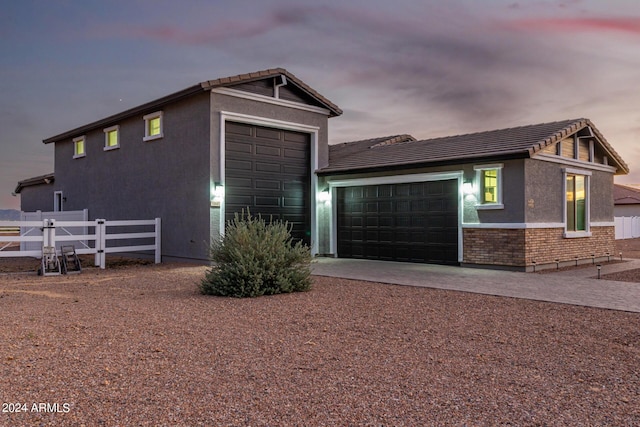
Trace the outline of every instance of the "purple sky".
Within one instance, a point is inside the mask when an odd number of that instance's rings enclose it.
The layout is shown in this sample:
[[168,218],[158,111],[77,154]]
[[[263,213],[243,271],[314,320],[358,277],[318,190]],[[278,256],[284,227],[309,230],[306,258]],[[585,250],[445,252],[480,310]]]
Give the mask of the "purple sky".
[[345,110],[343,116],[330,120],[330,143],[403,133],[426,138],[583,117],[589,117],[631,167],[631,175],[616,178],[616,183],[640,183],[640,4],[635,0],[572,0],[556,1],[478,0],[312,1],[131,0],[37,1],[4,1],[0,14],[0,208],[19,208],[19,198],[10,195],[19,180],[53,171],[53,147],[42,144],[43,139],[204,81],[274,67],[286,68]]

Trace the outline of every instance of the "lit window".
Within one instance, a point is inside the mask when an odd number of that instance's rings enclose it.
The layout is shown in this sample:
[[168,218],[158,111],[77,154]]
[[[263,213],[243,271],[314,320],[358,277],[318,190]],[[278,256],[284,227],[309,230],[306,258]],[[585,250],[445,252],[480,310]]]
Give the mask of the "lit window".
[[482,171],[482,203],[498,203],[498,169],[488,169]]
[[145,135],[142,141],[147,141],[162,138],[163,136],[163,126],[162,122],[163,114],[161,111],[146,115],[143,117],[145,124]]
[[85,145],[85,138],[86,137],[82,136],[73,139],[74,149],[74,154],[73,158],[79,158],[84,157],[86,156]]
[[119,126],[116,125],[112,127],[104,129],[105,137],[105,145],[104,150],[110,150],[115,149],[120,147],[119,142]]
[[479,195],[477,208],[482,209],[500,209],[504,208],[502,201],[502,172],[503,164],[495,164],[491,165],[487,165],[475,166],[477,177]]

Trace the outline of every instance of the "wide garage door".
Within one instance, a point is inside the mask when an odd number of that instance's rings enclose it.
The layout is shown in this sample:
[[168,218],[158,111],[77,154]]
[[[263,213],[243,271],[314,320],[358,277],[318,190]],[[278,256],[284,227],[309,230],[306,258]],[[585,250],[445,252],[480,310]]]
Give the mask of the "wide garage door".
[[261,214],[264,219],[272,218],[287,221],[293,226],[292,234],[295,239],[301,239],[309,245],[310,239],[310,135],[303,133],[231,122],[225,122],[225,221],[233,220],[235,213],[249,208],[252,215]]
[[445,264],[458,264],[458,189],[457,180],[443,180],[423,182],[347,187],[337,188],[337,240],[339,257]]

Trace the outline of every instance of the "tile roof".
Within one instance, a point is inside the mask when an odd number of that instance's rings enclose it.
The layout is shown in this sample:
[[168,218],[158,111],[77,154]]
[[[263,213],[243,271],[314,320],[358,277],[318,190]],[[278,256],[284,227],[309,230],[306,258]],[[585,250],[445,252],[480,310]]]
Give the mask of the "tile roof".
[[602,135],[588,119],[574,119],[541,124],[423,140],[405,141],[399,144],[378,144],[389,137],[338,144],[329,146],[329,165],[319,170],[319,174],[359,171],[384,168],[398,168],[440,163],[450,163],[483,158],[519,158],[530,157],[549,145],[553,144],[589,125],[611,159],[610,163],[618,168],[618,173],[628,173],[628,167]]
[[46,144],[80,135],[90,130],[115,124],[125,118],[139,114],[146,114],[171,102],[219,87],[227,87],[250,81],[259,80],[280,75],[285,75],[288,81],[292,82],[308,95],[330,111],[330,117],[341,115],[342,111],[338,106],[327,99],[294,75],[283,68],[270,69],[211,80],[199,83],[182,90],[105,118],[62,133],[46,139],[42,142]]
[[613,194],[614,200],[614,204],[617,205],[640,204],[640,188],[633,186],[614,184],[614,189]]

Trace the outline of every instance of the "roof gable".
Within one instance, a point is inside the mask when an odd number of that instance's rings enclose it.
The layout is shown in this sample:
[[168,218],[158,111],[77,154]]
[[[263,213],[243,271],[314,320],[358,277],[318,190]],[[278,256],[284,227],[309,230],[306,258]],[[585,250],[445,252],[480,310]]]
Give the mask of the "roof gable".
[[303,103],[328,109],[331,117],[341,115],[342,111],[339,107],[330,101],[287,70],[282,68],[271,69],[212,80],[200,83],[204,89],[224,88],[228,88],[293,102]]
[[329,165],[318,172],[323,173],[359,171],[367,169],[388,168],[398,168],[430,164],[455,163],[485,158],[527,158],[543,152],[546,147],[556,143],[588,126],[592,129],[595,137],[612,160],[609,164],[618,168],[619,173],[628,173],[628,167],[620,157],[588,119],[574,119],[519,127],[423,140],[405,141],[401,144],[378,145],[380,138],[346,143],[330,146],[329,157]]

